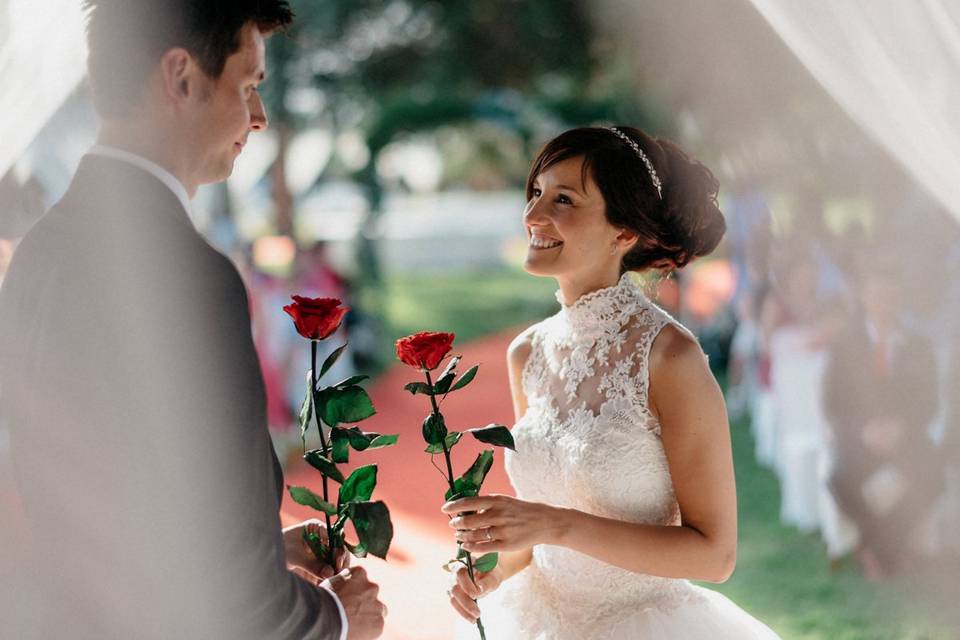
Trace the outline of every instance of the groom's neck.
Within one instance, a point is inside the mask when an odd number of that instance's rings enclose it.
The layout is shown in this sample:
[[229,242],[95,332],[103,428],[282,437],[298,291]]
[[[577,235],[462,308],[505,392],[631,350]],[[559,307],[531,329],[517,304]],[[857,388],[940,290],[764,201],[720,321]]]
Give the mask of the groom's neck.
[[134,119],[130,120],[104,120],[97,138],[97,144],[113,147],[135,154],[153,162],[168,171],[181,182],[192,200],[199,186],[191,177],[188,157],[168,135],[160,129],[142,120]]

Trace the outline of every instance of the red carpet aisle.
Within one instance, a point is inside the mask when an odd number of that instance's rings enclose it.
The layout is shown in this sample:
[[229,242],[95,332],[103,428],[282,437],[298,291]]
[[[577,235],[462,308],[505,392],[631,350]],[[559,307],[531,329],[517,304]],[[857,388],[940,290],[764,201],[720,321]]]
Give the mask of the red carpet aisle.
[[[396,534],[386,563],[374,557],[359,561],[381,586],[381,598],[390,608],[383,638],[390,640],[438,640],[452,637],[454,614],[445,594],[450,576],[440,568],[456,552],[452,532],[439,510],[446,487],[443,477],[430,463],[421,434],[421,422],[430,409],[426,396],[413,396],[402,389],[405,383],[421,379],[413,369],[399,363],[369,388],[378,414],[360,425],[364,430],[400,434],[399,444],[391,448],[360,453],[352,452],[349,468],[377,462],[379,469],[375,498],[384,499],[390,507]],[[475,364],[481,364],[478,376],[470,386],[449,396],[442,407],[449,430],[462,430],[495,422],[512,427],[513,415],[507,379],[506,350],[517,329],[456,348],[453,353],[462,353],[461,372]],[[502,450],[497,449],[494,466],[484,485],[484,493],[512,493],[504,470]],[[463,472],[485,445],[466,437],[453,451],[454,474]],[[300,461],[287,472],[286,483],[310,486],[319,492],[319,474]],[[319,514],[293,502],[287,495],[283,507],[286,524]],[[434,462],[443,469],[443,459],[442,455],[434,457]]]

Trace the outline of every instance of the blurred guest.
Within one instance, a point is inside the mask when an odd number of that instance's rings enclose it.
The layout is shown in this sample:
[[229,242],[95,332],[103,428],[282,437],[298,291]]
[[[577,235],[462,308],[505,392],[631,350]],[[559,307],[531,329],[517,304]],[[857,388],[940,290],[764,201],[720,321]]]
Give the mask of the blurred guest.
[[819,333],[816,299],[818,269],[807,253],[799,250],[783,263],[777,297],[770,300],[779,315],[769,335],[768,344],[771,367],[771,385],[776,411],[776,466],[781,482],[781,520],[803,531],[812,531],[819,528],[820,482],[816,474],[824,450],[823,419],[820,410],[820,392],[824,359]]
[[841,510],[855,522],[860,532],[859,558],[868,579],[877,580],[904,568],[913,556],[913,542],[918,526],[929,521],[932,507],[943,487],[943,467],[927,430],[938,409],[937,371],[931,343],[906,328],[900,318],[902,296],[894,263],[886,262],[861,269],[860,296],[861,308],[852,315],[847,326],[831,348],[824,383],[824,407],[831,429],[836,457],[829,484]]

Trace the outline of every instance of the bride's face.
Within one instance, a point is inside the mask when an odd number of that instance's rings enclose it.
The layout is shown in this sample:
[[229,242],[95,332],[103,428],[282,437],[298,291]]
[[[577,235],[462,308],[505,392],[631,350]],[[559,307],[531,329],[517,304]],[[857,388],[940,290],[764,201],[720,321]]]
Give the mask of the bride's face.
[[602,280],[610,273],[618,277],[622,251],[619,238],[620,231],[609,223],[605,215],[606,204],[589,171],[583,172],[583,157],[573,157],[552,165],[537,176],[523,217],[528,239],[528,251],[523,268],[530,274],[586,281]]

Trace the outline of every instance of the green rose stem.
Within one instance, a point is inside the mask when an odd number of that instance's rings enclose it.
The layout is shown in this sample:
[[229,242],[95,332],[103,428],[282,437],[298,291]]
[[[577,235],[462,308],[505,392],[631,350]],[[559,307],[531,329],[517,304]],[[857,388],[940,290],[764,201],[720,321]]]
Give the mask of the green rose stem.
[[[316,403],[316,382],[317,340],[311,340],[311,401],[313,405],[313,412],[316,419],[324,457],[330,454],[330,450],[323,432],[322,423]],[[327,531],[328,547],[328,563],[331,568],[336,569],[335,560],[335,545],[336,539],[332,527],[329,513],[324,512]],[[321,473],[322,480],[323,496],[324,501],[329,503],[328,480],[326,474]]]
[[[453,473],[450,452],[447,446],[445,436],[441,442],[448,472],[447,478],[449,485],[451,496],[455,495],[454,475]],[[466,558],[467,571],[471,581],[476,585],[476,581],[473,563],[471,554],[467,553]],[[429,394],[434,416],[439,418],[440,414],[439,408],[434,392]],[[476,623],[480,636],[481,640],[486,640],[485,631],[480,617],[479,616]],[[433,390],[433,383],[429,370],[424,369],[428,386]],[[463,554],[462,543],[458,541],[458,558]]]

